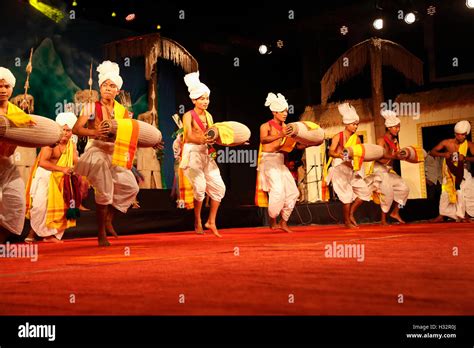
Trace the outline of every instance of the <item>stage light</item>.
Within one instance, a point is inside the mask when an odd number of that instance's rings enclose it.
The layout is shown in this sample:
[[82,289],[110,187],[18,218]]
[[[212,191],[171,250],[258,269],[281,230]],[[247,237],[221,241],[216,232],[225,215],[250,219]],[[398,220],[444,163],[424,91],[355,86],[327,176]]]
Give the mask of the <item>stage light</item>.
[[116,13],[114,12],[112,12],[111,16],[114,17],[116,17]]
[[29,0],[29,4],[43,14],[49,18],[57,23],[58,23],[64,18],[64,14],[59,9],[41,2],[37,0]]
[[404,20],[407,24],[412,24],[416,21],[416,17],[415,13],[411,12],[409,12],[405,15]]
[[160,30],[161,29],[161,25],[158,24],[156,27],[157,30]]
[[262,44],[263,45],[260,45],[258,49],[259,53],[263,55],[267,53],[268,52],[268,48],[267,46]]
[[474,0],[466,0],[466,5],[469,9],[473,9],[474,7]]
[[279,48],[283,48],[284,46],[284,41],[282,40],[278,40],[277,43],[277,47]]
[[373,23],[373,27],[377,30],[379,30],[383,29],[383,20],[382,18],[378,18],[376,19],[375,19]]
[[127,20],[125,21],[133,21],[135,19],[136,15],[133,13],[129,14],[128,14],[125,19]]
[[348,32],[348,28],[347,26],[343,26],[340,28],[340,32],[342,35],[346,35]]
[[73,1],[72,5],[73,7],[77,6],[77,2],[75,1]]
[[436,12],[436,7],[432,5],[428,7],[427,12],[428,15],[433,16]]

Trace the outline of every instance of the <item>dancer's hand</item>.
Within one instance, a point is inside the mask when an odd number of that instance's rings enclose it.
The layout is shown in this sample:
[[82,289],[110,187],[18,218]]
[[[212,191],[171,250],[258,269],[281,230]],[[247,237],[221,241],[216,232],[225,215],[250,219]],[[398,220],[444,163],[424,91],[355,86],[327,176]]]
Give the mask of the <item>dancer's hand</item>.
[[160,142],[153,147],[153,149],[158,150],[163,150],[164,148],[164,143],[165,145],[164,141],[162,141]]
[[95,135],[96,137],[107,136],[109,132],[109,128],[107,124],[106,123],[102,123],[99,127],[100,128],[95,129]]
[[63,167],[61,171],[62,172],[66,175],[72,175],[73,173],[73,168],[65,167]]

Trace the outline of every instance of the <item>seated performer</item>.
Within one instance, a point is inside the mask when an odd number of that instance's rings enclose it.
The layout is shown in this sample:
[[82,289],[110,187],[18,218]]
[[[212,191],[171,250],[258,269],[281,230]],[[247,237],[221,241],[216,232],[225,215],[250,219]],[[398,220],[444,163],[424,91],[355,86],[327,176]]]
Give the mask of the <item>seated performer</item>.
[[[325,167],[325,185],[332,183],[333,188],[339,199],[343,204],[343,213],[345,226],[348,228],[355,228],[358,226],[354,216],[356,209],[365,201],[369,201],[371,197],[371,192],[363,178],[363,167],[355,172],[352,161],[345,160],[343,153],[344,148],[360,143],[359,138],[356,133],[359,123],[359,117],[354,107],[346,103],[338,106],[339,111],[343,117],[343,122],[345,126],[344,130],[333,137],[331,143],[329,150],[329,154],[330,158]],[[332,168],[328,167],[332,162]]]
[[[103,137],[107,135],[108,129],[106,125],[99,126],[102,121],[111,119],[122,120],[130,118],[127,109],[116,101],[115,97],[119,94],[123,81],[119,74],[119,65],[109,61],[105,61],[96,68],[99,73],[100,101],[85,105],[73,129],[73,133],[79,136],[86,136],[90,138],[85,152],[79,159],[75,169],[77,174],[86,176],[88,180],[95,190],[95,196],[98,231],[98,240],[99,246],[110,246],[106,233],[117,236],[112,223],[115,208],[125,214],[134,201],[139,189],[136,179],[130,169],[123,163],[122,157],[115,156],[119,151],[123,150],[122,147],[115,147],[113,142],[104,141]],[[133,161],[132,157],[125,162]],[[87,128],[83,127],[87,124]]]
[[[16,146],[5,142],[0,139],[0,244],[4,244],[11,233],[21,235],[23,229],[25,212],[26,207],[25,202],[25,184],[19,173],[18,169],[10,156],[15,152]],[[9,102],[16,80],[11,71],[3,67],[0,67],[0,115],[5,117],[18,127],[23,127],[28,125],[35,124],[31,117],[21,109]]]
[[[258,166],[256,196],[256,202],[257,206],[268,206],[268,212],[270,219],[270,229],[280,229],[289,233],[294,232],[288,227],[288,222],[297,200],[299,196],[299,191],[296,185],[295,179],[284,162],[285,156],[281,150],[284,143],[282,140],[290,133],[285,123],[288,113],[288,104],[284,96],[280,94],[269,93],[266,100],[265,105],[269,107],[273,115],[273,119],[265,123],[260,126],[260,150]],[[299,149],[305,148],[302,144],[297,144]],[[281,214],[281,219],[278,224],[277,219]],[[267,198],[265,193],[269,193]]]
[[[211,114],[207,110],[210,100],[209,98],[210,92],[209,88],[199,80],[199,71],[185,75],[184,80],[189,90],[189,95],[195,107],[183,115],[184,134],[183,132],[184,143],[181,156],[180,167],[192,186],[192,190],[194,198],[195,232],[199,234],[204,234],[202,226],[201,215],[201,209],[206,193],[210,198],[210,212],[205,227],[211,230],[215,236],[221,237],[216,226],[216,217],[219,205],[225,194],[226,187],[221,177],[219,169],[215,161],[215,151],[213,147],[213,141],[204,135],[205,131],[214,124]],[[180,190],[185,190],[184,184],[180,181]]]
[[393,208],[390,216],[401,223],[405,223],[399,215],[399,208],[405,206],[409,193],[409,189],[405,182],[393,169],[394,160],[399,159],[398,154],[400,147],[398,141],[398,136],[400,129],[400,121],[395,112],[390,110],[382,111],[382,115],[385,119],[386,132],[384,136],[377,139],[377,144],[384,147],[384,158],[373,162],[373,168],[370,169],[371,174],[365,179],[374,193],[374,201],[380,204],[381,210],[381,225],[388,225],[386,215]]
[[[471,130],[471,124],[467,121],[463,120],[456,123],[454,130],[455,134],[455,138],[447,139],[442,141],[429,152],[434,156],[444,158],[442,169],[443,180],[442,187],[442,191],[439,204],[439,216],[433,222],[441,222],[444,216],[451,218],[458,221],[470,222],[470,219],[466,217],[466,213],[472,217],[474,216],[474,180],[469,172],[464,166],[469,162],[474,162],[474,144],[466,139]],[[471,156],[466,156],[469,149]]]
[[[79,158],[75,143],[71,138],[72,134],[72,128],[78,118],[72,113],[59,113],[55,120],[63,129],[64,135],[56,146],[47,146],[42,148],[29,179],[27,187],[27,216],[30,220],[31,229],[24,242],[33,242],[36,235],[43,238],[44,242],[60,243],[65,230],[76,225],[75,218],[66,216],[69,208],[74,209],[80,205],[81,200],[79,177],[73,177],[73,168]],[[72,197],[72,202],[65,201],[65,190],[67,195]]]

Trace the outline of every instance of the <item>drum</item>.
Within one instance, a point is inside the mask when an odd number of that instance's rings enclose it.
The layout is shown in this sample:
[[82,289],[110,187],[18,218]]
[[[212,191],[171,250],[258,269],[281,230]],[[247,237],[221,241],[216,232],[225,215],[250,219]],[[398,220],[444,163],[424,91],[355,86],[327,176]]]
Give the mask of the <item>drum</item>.
[[374,144],[357,144],[347,148],[344,148],[343,153],[349,159],[353,159],[354,151],[358,151],[361,153],[361,157],[364,162],[368,162],[380,159],[384,156],[384,147]]
[[297,142],[302,144],[306,146],[317,146],[321,145],[324,141],[325,134],[324,130],[315,123],[307,121],[300,122],[294,122],[287,125],[291,130],[290,137],[294,138]]
[[417,163],[422,162],[424,161],[424,157],[423,150],[420,148],[416,146],[407,146],[409,147],[402,148],[399,153],[401,157],[402,160],[412,163]]
[[[162,135],[160,131],[155,127],[143,121],[135,120],[139,124],[138,140],[137,147],[153,147],[158,144],[162,141]],[[117,132],[117,120],[105,120],[101,122],[100,127],[104,124],[109,128],[109,133],[107,139],[99,139],[101,140],[111,142],[115,141],[115,137]]]
[[215,141],[218,145],[229,146],[235,146],[242,145],[250,139],[251,133],[249,128],[245,125],[241,123],[233,121],[227,121],[223,122],[214,123],[205,133],[205,135]]
[[48,118],[36,115],[30,115],[36,124],[34,125],[23,127],[15,127],[5,116],[0,116],[0,140],[19,146],[33,148],[53,145],[59,142],[63,135],[62,127],[53,120]]

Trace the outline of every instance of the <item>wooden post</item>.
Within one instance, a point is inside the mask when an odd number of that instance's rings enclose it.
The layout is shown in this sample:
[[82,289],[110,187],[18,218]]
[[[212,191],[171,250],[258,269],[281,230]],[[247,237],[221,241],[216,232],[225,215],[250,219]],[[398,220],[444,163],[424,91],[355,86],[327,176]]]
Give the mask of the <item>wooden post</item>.
[[370,46],[369,52],[370,56],[371,75],[372,95],[372,108],[375,132],[375,137],[377,138],[381,137],[385,132],[384,118],[381,115],[381,104],[384,98],[383,94],[382,75],[382,58],[381,47],[377,45],[376,41],[374,39]]

